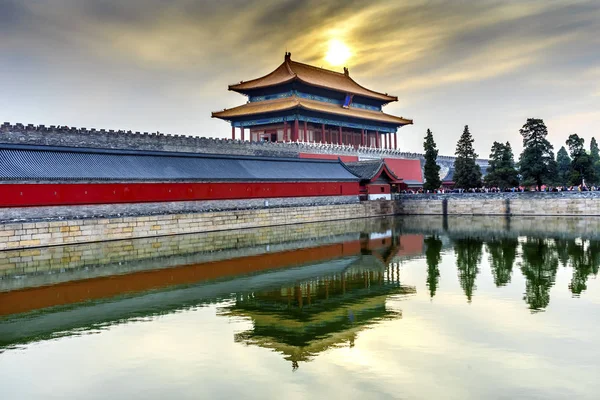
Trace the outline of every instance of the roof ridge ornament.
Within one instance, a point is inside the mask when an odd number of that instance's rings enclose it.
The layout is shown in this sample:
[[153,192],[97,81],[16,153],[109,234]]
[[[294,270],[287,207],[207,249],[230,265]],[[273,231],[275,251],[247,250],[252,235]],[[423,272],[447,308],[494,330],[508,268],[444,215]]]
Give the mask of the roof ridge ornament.
[[344,75],[348,77],[349,75],[349,69],[346,67],[343,68],[344,72]]
[[285,54],[284,61],[290,61],[291,59],[291,52],[287,52],[286,50]]

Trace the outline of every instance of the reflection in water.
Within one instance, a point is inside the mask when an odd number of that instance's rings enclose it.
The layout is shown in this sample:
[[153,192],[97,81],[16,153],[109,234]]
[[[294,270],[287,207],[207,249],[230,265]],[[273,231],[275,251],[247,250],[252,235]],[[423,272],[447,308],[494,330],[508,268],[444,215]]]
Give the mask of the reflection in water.
[[433,298],[436,292],[439,280],[440,273],[439,268],[439,264],[441,260],[441,251],[444,243],[436,236],[429,236],[424,240],[426,247],[425,255],[427,266],[427,286],[429,289],[430,297]]
[[517,254],[518,240],[513,238],[503,238],[498,240],[492,239],[486,243],[487,250],[489,254],[490,265],[494,278],[494,282],[497,287],[504,286],[510,282],[514,263]]
[[[512,366],[522,347],[507,356],[507,332],[493,330],[493,322],[480,309],[488,305],[504,315],[521,314],[536,344],[540,337],[561,337],[545,319],[564,312],[564,301],[583,307],[598,307],[591,278],[597,276],[600,263],[600,229],[579,233],[585,222],[563,224],[559,221],[498,220],[490,219],[421,218],[371,219],[159,238],[0,253],[0,374],[13,370],[3,370],[2,358],[18,347],[28,354],[37,352],[31,342],[48,343],[53,339],[100,331],[100,337],[142,318],[150,348],[161,350],[162,343],[149,340],[160,316],[192,315],[201,306],[208,306],[216,320],[240,324],[224,336],[235,352],[253,349],[253,357],[267,349],[276,353],[277,363],[285,359],[285,372],[300,368],[300,376],[309,370],[328,371],[314,366],[340,349],[365,360],[381,358],[386,370],[393,370],[405,349],[402,368],[418,368],[421,359],[433,354],[449,374],[456,370],[444,367],[456,358],[444,355],[444,347],[463,346],[461,358],[473,350],[473,362],[490,359]],[[569,315],[571,324],[580,325],[581,332],[595,328],[594,320]],[[356,350],[381,341],[385,348],[374,355]],[[205,325],[183,325],[172,328],[186,333],[205,329]],[[558,342],[569,354],[559,361],[568,366],[572,343]],[[488,340],[495,353],[486,353],[476,340]],[[526,362],[533,371],[547,354]],[[89,359],[96,357],[92,345],[83,350]],[[455,332],[461,337],[457,342],[447,339]],[[402,376],[427,376],[420,371]],[[525,287],[516,294],[508,288]],[[492,295],[502,291],[501,301]],[[351,382],[356,375],[342,377]],[[463,296],[473,305],[467,308]],[[544,227],[544,233],[531,227]],[[424,329],[415,328],[422,321]]]
[[323,275],[304,281],[298,281],[276,289],[238,294],[234,304],[223,309],[221,315],[245,317],[252,321],[253,329],[236,334],[235,341],[273,349],[283,354],[286,360],[291,361],[294,369],[298,368],[300,362],[311,360],[314,356],[332,347],[347,345],[352,347],[359,331],[378,322],[401,317],[400,312],[389,310],[386,306],[386,299],[391,295],[416,293],[414,287],[407,287],[400,285],[398,267],[382,265],[376,256],[363,256],[339,273]]
[[526,289],[524,299],[529,306],[531,310],[537,311],[546,308],[550,301],[550,288],[554,285],[558,264],[558,258],[556,249],[552,242],[543,238],[536,238],[528,237],[522,245],[522,257],[521,270],[526,280]]
[[456,256],[456,262],[458,270],[458,275],[461,286],[469,302],[472,300],[473,293],[476,288],[475,284],[478,273],[482,255],[483,241],[477,237],[466,237],[468,238],[454,239],[454,249]]
[[577,241],[573,240],[568,242],[567,247],[567,252],[573,272],[572,280],[569,287],[573,294],[578,295],[587,289],[587,280],[590,275],[597,276],[600,263],[600,241]]

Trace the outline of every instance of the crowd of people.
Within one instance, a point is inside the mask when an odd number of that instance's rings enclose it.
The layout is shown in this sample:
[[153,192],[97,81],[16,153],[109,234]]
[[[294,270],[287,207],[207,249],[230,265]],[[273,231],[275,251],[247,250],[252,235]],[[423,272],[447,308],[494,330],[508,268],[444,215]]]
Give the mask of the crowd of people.
[[[440,188],[432,191],[430,190],[423,190],[423,188],[418,188],[401,190],[400,193],[405,194],[433,194],[456,193],[493,193],[510,192],[514,193],[519,192],[538,192],[537,187],[528,187],[520,186],[518,187],[509,187],[505,188],[493,187],[484,187],[468,189],[454,188]],[[584,184],[576,186],[542,186],[540,193],[541,192],[575,192],[600,191],[600,186],[587,186]]]

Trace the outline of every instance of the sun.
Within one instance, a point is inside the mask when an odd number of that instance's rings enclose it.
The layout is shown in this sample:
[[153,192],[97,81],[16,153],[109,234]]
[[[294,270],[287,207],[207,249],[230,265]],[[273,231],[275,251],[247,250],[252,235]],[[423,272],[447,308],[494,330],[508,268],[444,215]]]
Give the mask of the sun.
[[325,56],[325,60],[331,65],[336,66],[340,66],[344,65],[346,61],[350,58],[352,54],[350,48],[343,42],[338,39],[330,39],[327,52]]

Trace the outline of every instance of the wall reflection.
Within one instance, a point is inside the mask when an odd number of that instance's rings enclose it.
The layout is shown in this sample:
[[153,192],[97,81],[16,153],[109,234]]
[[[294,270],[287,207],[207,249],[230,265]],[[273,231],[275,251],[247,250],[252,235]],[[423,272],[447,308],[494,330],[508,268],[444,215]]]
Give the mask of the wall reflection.
[[[582,220],[564,219],[547,221],[536,231],[534,222],[487,218],[446,219],[430,217],[409,218],[355,220],[225,232],[29,250],[20,253],[0,251],[0,350],[29,342],[102,329],[138,318],[145,318],[209,304],[219,304],[219,316],[242,319],[252,322],[251,328],[235,335],[236,342],[270,349],[279,353],[295,368],[330,348],[353,345],[362,331],[388,320],[402,318],[400,309],[390,307],[388,300],[408,298],[417,294],[417,285],[424,285],[423,294],[432,300],[444,292],[444,282],[459,283],[458,293],[472,303],[485,294],[480,279],[493,279],[493,289],[524,282],[525,292],[515,300],[535,314],[550,307],[551,294],[560,268],[568,269],[572,279],[560,290],[568,290],[573,297],[584,296],[590,278],[597,276],[600,263],[600,236]],[[418,282],[401,279],[405,267],[422,271]]]

